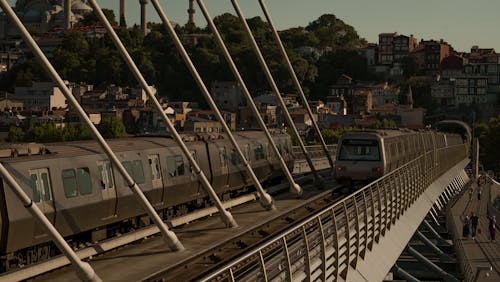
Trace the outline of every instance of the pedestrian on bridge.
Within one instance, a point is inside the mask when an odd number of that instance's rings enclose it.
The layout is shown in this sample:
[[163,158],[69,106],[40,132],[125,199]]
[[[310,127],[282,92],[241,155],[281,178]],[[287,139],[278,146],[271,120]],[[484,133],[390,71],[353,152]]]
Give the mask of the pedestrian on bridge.
[[476,232],[477,234],[477,229],[479,221],[479,219],[475,214],[473,211],[471,214],[470,223],[471,221],[471,235],[473,240],[475,240]]
[[463,227],[462,231],[463,233],[463,237],[467,240],[470,234],[470,222],[468,216],[465,216],[464,220],[463,221]]
[[473,200],[472,199],[473,194],[474,190],[473,186],[471,185],[469,189],[469,201]]
[[477,191],[477,198],[479,202],[481,200],[482,186],[478,186]]
[[496,218],[493,214],[493,216],[489,217],[489,224],[490,240],[493,242],[497,242],[495,241],[496,233]]

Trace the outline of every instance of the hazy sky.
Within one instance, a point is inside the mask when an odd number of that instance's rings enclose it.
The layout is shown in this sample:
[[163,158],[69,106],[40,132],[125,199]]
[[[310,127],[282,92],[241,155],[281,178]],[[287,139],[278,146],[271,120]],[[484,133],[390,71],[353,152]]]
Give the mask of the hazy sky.
[[[470,50],[471,45],[478,45],[484,48],[493,48],[500,53],[500,0],[329,0],[267,0],[268,7],[276,25],[281,29],[297,26],[304,26],[324,13],[332,13],[354,27],[361,36],[372,42],[378,42],[378,33],[387,32],[396,32],[407,35],[413,34],[419,39],[444,39],[457,50],[462,51]],[[188,0],[159,0],[170,19],[181,24],[187,23],[187,14]],[[230,0],[204,0],[212,16],[227,12],[234,13]],[[139,0],[126,0],[127,12],[127,21],[128,25],[139,22]],[[258,15],[262,16],[257,0],[240,0],[240,4],[246,16],[250,17]],[[119,4],[119,0],[99,0],[100,5],[105,8],[117,9]],[[195,0],[196,18],[197,25],[206,26]],[[150,3],[148,13],[149,21],[160,21]],[[15,0],[8,1],[14,4]]]

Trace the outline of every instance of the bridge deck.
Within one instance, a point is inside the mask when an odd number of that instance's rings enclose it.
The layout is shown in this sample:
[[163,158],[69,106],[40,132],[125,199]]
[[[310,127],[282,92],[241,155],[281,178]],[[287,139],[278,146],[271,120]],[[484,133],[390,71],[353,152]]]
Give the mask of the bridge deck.
[[[485,185],[480,201],[477,198],[477,184],[472,183],[462,195],[451,209],[452,219],[452,231],[459,239],[455,241],[458,249],[456,254],[462,256],[462,263],[465,267],[465,272],[466,280],[474,281],[478,272],[478,266],[491,266],[493,271],[487,271],[481,270],[476,281],[500,281],[500,244],[498,233],[496,242],[491,242],[488,227],[489,219],[488,221],[487,207],[490,200],[490,192],[500,189],[500,185]],[[462,237],[463,217],[470,216],[473,211],[479,218],[479,226],[482,232],[477,235],[475,239]],[[469,194],[470,189],[474,189],[472,195]],[[497,226],[499,222],[497,219]]]
[[[238,234],[242,234],[266,221],[271,218],[279,217],[298,205],[306,199],[314,197],[331,190],[336,183],[329,178],[326,190],[318,190],[311,185],[303,186],[305,195],[299,200],[294,195],[287,193],[275,196],[275,204],[278,210],[264,211],[258,202],[253,202],[232,208],[231,211],[239,227],[235,229],[225,229],[217,215],[182,226],[173,229],[185,247],[185,252],[172,252],[165,247],[161,238],[155,236],[134,245],[129,245],[89,260],[89,262],[99,276],[105,281],[140,281],[170,265],[198,256],[211,248]],[[34,281],[76,281],[77,279],[72,267],[68,266],[53,272],[37,277]],[[191,272],[196,272],[196,269],[191,269]]]

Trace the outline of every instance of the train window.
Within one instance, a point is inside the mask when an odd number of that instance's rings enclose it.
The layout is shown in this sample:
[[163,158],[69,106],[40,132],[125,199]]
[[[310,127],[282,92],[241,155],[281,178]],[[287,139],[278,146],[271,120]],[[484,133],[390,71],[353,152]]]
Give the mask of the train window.
[[156,180],[161,179],[161,170],[159,160],[159,156],[157,155],[151,155],[149,156],[148,157],[148,161],[150,169],[152,180]]
[[220,147],[219,150],[219,154],[221,167],[227,167],[227,158],[226,151],[225,147]]
[[254,154],[255,160],[260,160],[265,158],[265,156],[263,146],[261,143],[254,148]]
[[72,169],[68,169],[62,171],[63,182],[64,190],[66,198],[76,197],[77,195],[77,183],[75,175],[75,171]]
[[143,168],[141,160],[135,160],[133,161],[126,161],[122,162],[122,164],[131,177],[132,177],[137,184],[143,184],[145,180]]
[[174,155],[176,156],[171,156],[167,157],[167,168],[170,176],[173,177],[177,176],[184,175],[184,164],[183,159],[181,155]]
[[359,161],[361,160],[366,161],[380,161],[380,155],[378,140],[350,139],[346,139],[342,141],[339,156],[339,160],[344,160]]
[[241,163],[240,162],[238,155],[237,155],[235,150],[233,149],[231,153],[230,158],[231,163],[235,166],[237,166]]
[[145,182],[145,178],[144,173],[142,162],[141,160],[134,160],[132,164],[133,164],[133,173],[135,181],[139,184],[143,184]]
[[43,190],[43,197],[44,201],[49,201],[51,200],[50,185],[48,177],[48,173],[44,172],[43,171],[40,175],[42,180]]
[[110,188],[114,188],[113,177],[110,162],[98,162],[98,177],[102,185],[102,189]]
[[251,162],[250,153],[250,146],[249,144],[245,144],[245,156],[248,162]]
[[31,182],[31,186],[33,193],[33,201],[36,202],[40,202],[41,199],[40,192],[38,189],[38,180],[37,174],[31,174],[30,176]]
[[76,173],[77,182],[79,190],[80,195],[84,195],[89,194],[92,192],[91,182],[89,169],[86,167],[82,167],[84,168],[77,168]]

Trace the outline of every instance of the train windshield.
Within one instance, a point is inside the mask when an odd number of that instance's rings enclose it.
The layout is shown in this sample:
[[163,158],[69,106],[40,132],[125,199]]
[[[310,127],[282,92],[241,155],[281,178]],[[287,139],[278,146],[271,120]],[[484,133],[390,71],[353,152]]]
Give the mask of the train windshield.
[[350,161],[380,161],[380,155],[379,144],[377,140],[355,139],[344,139],[341,144],[339,156],[339,160]]

